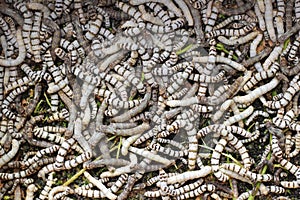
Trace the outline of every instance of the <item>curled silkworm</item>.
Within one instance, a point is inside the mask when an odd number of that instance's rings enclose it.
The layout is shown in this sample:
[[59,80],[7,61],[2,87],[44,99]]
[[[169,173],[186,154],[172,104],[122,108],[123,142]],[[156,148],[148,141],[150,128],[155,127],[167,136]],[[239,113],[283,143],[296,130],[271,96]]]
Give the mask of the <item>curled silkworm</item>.
[[17,88],[11,92],[10,93],[3,101],[1,108],[2,108],[2,112],[7,118],[12,119],[16,119],[16,114],[9,110],[9,106],[12,101],[20,94],[26,91],[27,90],[27,86],[23,86],[19,88]]
[[11,150],[7,153],[1,156],[0,159],[0,166],[2,166],[6,164],[8,162],[15,156],[19,149],[19,145],[20,145],[19,141],[15,139],[12,140],[12,145]]
[[25,197],[26,200],[30,200],[34,198],[34,192],[35,192],[39,189],[33,184],[29,184],[31,185],[28,185],[26,192],[26,199]]
[[20,64],[24,61],[26,54],[26,52],[23,40],[21,33],[21,29],[18,29],[17,32],[17,40],[19,49],[19,53],[17,58],[13,60],[11,59],[5,60],[7,59],[0,59],[0,65],[7,67],[12,66],[16,66]]
[[252,122],[254,118],[261,115],[262,116],[265,118],[269,117],[269,114],[266,112],[258,110],[254,111],[250,117],[249,117],[245,123],[247,125],[248,125]]

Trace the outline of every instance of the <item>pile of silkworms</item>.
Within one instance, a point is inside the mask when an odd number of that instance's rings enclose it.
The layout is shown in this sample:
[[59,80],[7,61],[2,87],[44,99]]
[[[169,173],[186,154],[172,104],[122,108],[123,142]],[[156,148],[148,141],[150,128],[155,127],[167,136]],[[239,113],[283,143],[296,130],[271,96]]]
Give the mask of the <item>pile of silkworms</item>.
[[300,0],[131,0],[123,1],[105,0],[1,0],[0,6],[0,199],[51,199],[164,199],[287,199],[299,198],[300,176],[299,160],[300,142],[299,104],[300,76],[299,50],[300,40]]

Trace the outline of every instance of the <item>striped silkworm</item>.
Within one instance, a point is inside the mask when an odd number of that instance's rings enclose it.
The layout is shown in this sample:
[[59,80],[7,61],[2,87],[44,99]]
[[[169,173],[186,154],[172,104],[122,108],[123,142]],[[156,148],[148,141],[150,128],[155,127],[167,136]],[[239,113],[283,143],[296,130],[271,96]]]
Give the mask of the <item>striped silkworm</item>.
[[276,73],[279,69],[279,65],[276,61],[271,67],[269,70],[260,72],[256,74],[247,82],[245,84],[243,87],[243,90],[246,91],[250,89],[256,84],[260,81],[264,79],[270,78],[274,77]]
[[273,109],[277,108],[278,110],[278,108],[286,106],[292,99],[292,98],[299,89],[299,87],[298,89],[299,85],[297,81],[296,83],[292,85],[287,89],[283,95],[283,96],[280,100],[276,101],[270,101],[265,103],[265,107],[266,106]]
[[226,26],[234,21],[241,21],[254,22],[253,19],[251,19],[248,15],[244,14],[240,14],[242,15],[234,15],[229,17],[220,23],[214,26],[214,29],[218,29],[222,28]]
[[168,190],[166,192],[171,195],[173,196],[177,196],[181,194],[183,194],[190,191],[195,189],[199,187],[203,182],[203,179],[200,179],[190,184],[174,189],[173,190],[169,188],[165,188],[164,190]]
[[211,32],[205,34],[206,39],[207,38],[211,38],[223,35],[224,36],[243,36],[245,35],[253,29],[255,25],[255,23],[250,23],[250,24],[243,27],[239,29],[218,29]]
[[2,104],[2,110],[3,116],[4,114],[7,118],[12,119],[16,119],[16,114],[11,111],[10,112],[9,106],[12,101],[20,94],[26,91],[27,90],[27,86],[23,86],[19,88],[17,88],[11,92],[10,93],[3,101]]
[[212,12],[208,15],[208,19],[207,19],[203,22],[206,24],[204,32],[206,33],[212,31],[213,28],[216,22],[219,12],[218,8],[214,5],[213,6],[213,2],[211,2],[205,7],[208,9],[203,9],[206,13],[207,15],[207,11],[208,12]]
[[186,199],[196,197],[205,192],[214,192],[215,190],[215,186],[212,184],[204,184],[202,185],[196,189],[191,191],[184,194],[179,195],[177,198],[178,199]]
[[221,165],[221,168],[223,168],[234,172],[242,176],[245,176],[253,181],[265,182],[269,181],[273,178],[272,175],[268,174],[256,174],[249,171],[244,168],[240,167],[240,166],[233,163],[225,163]]

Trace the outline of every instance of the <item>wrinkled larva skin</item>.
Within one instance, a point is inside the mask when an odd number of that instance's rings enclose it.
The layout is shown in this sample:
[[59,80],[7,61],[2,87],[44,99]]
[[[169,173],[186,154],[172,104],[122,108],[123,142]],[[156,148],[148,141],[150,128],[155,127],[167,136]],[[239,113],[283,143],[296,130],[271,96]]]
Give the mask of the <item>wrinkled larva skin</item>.
[[123,200],[128,198],[183,199],[247,199],[251,197],[282,199],[293,199],[300,186],[300,172],[298,160],[300,148],[300,127],[298,119],[299,112],[300,68],[299,60],[300,0],[260,0],[256,1],[200,0],[125,0],[94,1],[79,0],[25,1],[3,0],[0,5],[0,199],[75,199],[94,198]]

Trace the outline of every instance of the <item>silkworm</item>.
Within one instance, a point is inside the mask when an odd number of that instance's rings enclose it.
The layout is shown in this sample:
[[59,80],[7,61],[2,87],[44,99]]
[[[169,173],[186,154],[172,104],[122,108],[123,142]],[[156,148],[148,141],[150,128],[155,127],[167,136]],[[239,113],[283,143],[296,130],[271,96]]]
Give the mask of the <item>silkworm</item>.
[[34,191],[35,193],[38,189],[34,184],[30,184],[30,186],[29,184],[26,190],[26,195],[25,199],[28,200],[30,200],[34,198]]
[[67,120],[68,122],[69,114],[68,110],[64,109],[63,109],[59,112],[55,112],[50,116],[49,117],[46,121],[50,123],[54,121]]
[[279,80],[275,77],[268,83],[255,89],[255,90],[249,92],[247,95],[243,96],[237,96],[233,98],[234,101],[238,103],[248,103],[253,101],[257,98],[258,98],[269,91],[276,87],[276,86],[279,82]]
[[8,25],[4,19],[2,18],[0,18],[0,26],[2,30],[4,33],[7,44],[6,56],[10,57],[14,52],[13,51],[15,46],[17,48],[16,38],[12,35],[11,31],[8,26]]
[[133,135],[142,133],[146,131],[150,128],[150,125],[148,123],[144,123],[140,125],[133,128],[125,129],[122,130],[118,129],[120,130],[115,130],[112,134],[120,135],[125,136],[131,136]]
[[25,166],[29,166],[31,165],[35,162],[36,162],[40,159],[46,154],[50,154],[58,150],[59,146],[55,145],[52,146],[48,148],[43,149],[37,152],[36,155],[31,158],[26,160],[25,162],[24,160],[24,164]]
[[30,35],[30,38],[32,46],[32,53],[36,62],[42,62],[40,52],[41,49],[39,44],[40,42],[40,38],[39,40],[40,35],[39,33],[41,24],[42,16],[42,12],[38,11],[35,12],[32,29],[32,31]]
[[20,64],[24,61],[26,54],[26,52],[23,40],[21,33],[21,29],[19,28],[17,31],[17,41],[19,49],[19,53],[17,58],[13,59],[8,59],[10,60],[4,59],[0,59],[0,65],[7,67],[15,66]]
[[[140,155],[144,157],[146,157],[157,162],[159,162],[163,164],[168,166],[169,165],[173,162],[169,160],[160,156],[154,154],[149,151],[141,149],[140,149],[133,147],[129,147],[129,149],[128,150],[136,154]],[[151,155],[151,157],[148,156]]]
[[224,135],[225,132],[221,132],[221,135],[225,137],[227,137],[229,144],[230,144],[236,148],[240,154],[241,157],[243,161],[243,163],[246,169],[248,169],[251,165],[250,157],[247,151],[242,142],[239,141],[235,136],[230,133],[227,134],[229,135]]
[[298,49],[300,44],[299,39],[300,41],[300,37],[297,37],[293,42],[289,51],[288,58],[289,61],[292,61],[296,59],[296,53]]
[[281,45],[276,46],[265,61],[262,66],[263,66],[264,70],[267,70],[271,64],[275,62],[275,61],[278,57],[282,51],[283,47],[282,43]]
[[285,10],[286,8],[285,13],[286,11],[285,15],[286,25],[286,30],[290,30],[288,29],[292,28],[292,14],[293,6],[295,1],[294,0],[290,0],[286,2],[286,6]]
[[114,68],[115,71],[125,78],[135,86],[138,90],[139,91],[143,93],[144,92],[146,88],[144,86],[139,80],[134,77],[132,73],[131,73],[120,65],[116,65]]
[[205,25],[206,24],[204,32],[207,33],[211,31],[212,31],[213,28],[215,24],[217,17],[219,13],[219,11],[216,6],[213,5],[213,1],[212,3],[211,1],[210,6],[206,6],[210,8],[209,9],[206,10],[208,11],[210,9],[211,13],[211,14],[207,16],[209,16],[206,22],[204,20]]
[[275,109],[275,108],[279,109],[278,108],[286,106],[292,99],[292,98],[299,89],[299,85],[298,82],[295,84],[290,86],[286,91],[281,99],[277,101],[272,101],[268,102],[267,101],[265,105],[270,108]]
[[17,96],[18,95],[26,91],[27,90],[27,86],[23,86],[19,88],[17,88],[14,90],[3,100],[2,104],[1,108],[2,106],[2,112],[6,117],[10,119],[14,119],[16,118],[16,114],[15,114],[11,111],[10,111],[8,107],[9,107],[10,104]]
[[243,36],[245,35],[253,29],[255,25],[255,23],[249,23],[251,24],[247,25],[240,29],[218,29],[211,32],[205,34],[206,39],[207,38],[211,38],[222,35],[225,36]]
[[253,180],[254,181],[265,182],[269,181],[273,178],[272,175],[268,174],[256,174],[249,171],[244,168],[241,167],[233,163],[225,163],[221,165],[221,168],[224,168],[237,173],[242,176],[245,176]]
[[[224,57],[222,56],[218,56],[217,54],[216,58],[216,62],[218,62],[226,64],[235,69],[239,71],[246,71],[246,69],[243,65],[232,60]],[[205,56],[203,57],[194,57],[193,60],[195,62],[207,62],[208,58],[209,57]]]
[[70,97],[72,97],[73,93],[71,89],[69,87],[67,83],[64,79],[62,79],[60,70],[59,69],[59,68],[54,65],[53,64],[53,63],[50,52],[48,50],[45,55],[45,60],[49,68],[49,70],[53,77],[55,84],[55,86],[51,87],[48,88],[47,92],[51,94],[61,89],[63,91]]
[[73,191],[68,191],[69,193],[73,193],[77,194],[81,196],[92,198],[103,198],[107,197],[99,190],[85,189],[78,187],[80,188],[77,188]]
[[126,160],[118,159],[101,159],[103,160],[93,161],[89,163],[85,164],[85,168],[90,169],[100,167],[104,165],[111,166],[125,166],[130,164],[130,162]]
[[[219,171],[219,162],[221,155],[221,154],[227,143],[227,142],[224,138],[220,139],[217,145],[216,145],[212,154],[211,163],[211,167],[214,173],[214,174],[218,180],[223,181],[223,182],[228,179],[228,176],[223,173]],[[224,129],[223,131],[225,131]]]
[[134,108],[123,114],[115,117],[112,120],[112,121],[117,122],[124,122],[128,120],[143,110],[144,110],[148,103],[149,98],[150,100],[150,95],[145,94],[144,101],[140,104]]
[[236,21],[241,21],[254,22],[253,19],[251,19],[248,15],[242,14],[240,15],[234,15],[229,17],[220,23],[214,26],[214,29],[219,29],[224,27],[231,23],[231,22]]
[[15,156],[19,149],[19,145],[20,145],[18,140],[13,139],[12,141],[12,145],[11,150],[7,153],[1,156],[0,159],[0,166],[2,166],[6,164],[8,162]]
[[252,88],[255,84],[264,79],[270,78],[274,77],[276,73],[279,69],[279,64],[275,62],[271,67],[269,70],[260,72],[254,75],[249,81],[244,84],[243,89],[245,91],[246,91]]
[[168,88],[167,86],[167,91],[170,95],[172,94],[182,86],[184,80],[186,80],[190,74],[193,68],[191,67],[193,66],[188,66],[183,73],[182,72],[180,78],[176,79],[174,79],[174,81]]
[[48,198],[48,195],[50,191],[52,186],[54,183],[54,177],[53,179],[54,172],[50,172],[52,173],[49,173],[46,183],[46,184],[40,194],[38,198],[42,200]]
[[41,177],[45,177],[45,174],[55,171],[59,171],[65,169],[71,169],[85,162],[91,158],[91,153],[87,152],[85,153],[83,153],[70,160],[66,160],[60,168],[56,167],[55,163],[49,164],[45,166],[38,172],[38,176]]
[[189,198],[198,196],[203,193],[207,191],[210,192],[214,192],[215,190],[215,186],[212,184],[204,184],[202,185],[198,188],[187,193],[183,194],[177,197],[179,198],[176,199],[187,199]]
[[298,170],[299,172],[299,167],[298,167],[290,162],[283,158],[280,160],[280,165],[286,169],[294,175],[295,175],[298,181],[299,178],[299,174]]
[[108,189],[99,181],[93,177],[87,172],[84,172],[85,177],[98,188],[103,192],[104,196],[110,199],[117,199],[117,196],[114,194]]
[[54,159],[42,159],[30,166],[26,169],[18,172],[10,173],[0,173],[0,179],[7,180],[12,180],[18,178],[23,178],[31,175],[37,172],[40,167],[54,161]]
[[185,193],[195,189],[199,187],[203,182],[203,179],[200,179],[190,184],[171,190],[169,187],[169,189],[170,191],[167,193],[173,196],[177,195],[175,196],[177,196]]
[[230,40],[223,36],[218,36],[217,40],[218,39],[221,42],[225,44],[233,46],[234,45],[240,45],[248,42],[256,37],[259,33],[258,31],[253,31],[255,32],[252,32],[244,36],[237,39],[231,40]]
[[275,31],[273,23],[273,13],[272,15],[273,9],[272,2],[268,0],[263,1],[265,2],[265,14],[266,28],[268,32],[269,36],[270,34],[270,39],[274,42],[276,42],[277,38],[276,39]]
[[176,20],[172,21],[172,23],[170,25],[166,26],[160,26],[148,23],[146,25],[146,29],[147,29],[156,33],[166,33],[164,34],[172,32],[178,29],[184,25],[184,21],[183,18],[177,18]]
[[212,168],[209,166],[204,166],[202,169],[198,170],[196,170],[184,172],[180,174],[172,176],[168,178],[167,179],[167,184],[181,183],[186,181],[195,179],[199,178],[204,177],[208,174],[212,172]]

